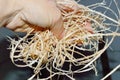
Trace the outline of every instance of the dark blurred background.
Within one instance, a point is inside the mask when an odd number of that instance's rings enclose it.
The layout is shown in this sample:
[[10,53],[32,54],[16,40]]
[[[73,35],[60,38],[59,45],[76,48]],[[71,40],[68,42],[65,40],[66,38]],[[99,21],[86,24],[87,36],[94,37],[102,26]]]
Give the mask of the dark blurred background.
[[[6,48],[10,47],[9,46],[9,43],[7,37],[8,36],[15,38],[19,37],[17,36],[22,36],[26,34],[22,33],[16,33],[12,31],[5,28],[0,28],[0,80],[27,80],[33,73],[33,71],[29,68],[21,68],[14,66],[11,62],[10,57],[9,59],[10,50]],[[98,75],[96,76],[94,72],[92,71],[80,74],[75,75],[76,80],[99,80],[107,73],[114,68],[119,64],[120,64],[120,48],[119,50],[120,46],[120,37],[116,37],[114,41],[104,54],[97,60],[97,64],[96,67],[98,71]],[[81,0],[80,3],[81,4],[83,4],[87,6],[88,5],[98,2],[102,2],[102,1],[107,3],[108,4],[109,4],[111,0]],[[120,80],[120,69],[118,70],[107,79],[105,80]],[[116,11],[115,5],[113,5],[115,4],[111,5],[111,8]],[[120,9],[120,0],[115,0],[118,4]],[[99,46],[101,49],[103,45],[104,47],[104,43],[103,43]],[[97,10],[102,12],[102,9],[99,9]],[[68,79],[64,79],[62,78],[59,80],[66,80]],[[114,18],[114,16],[110,15],[108,16],[110,16]]]

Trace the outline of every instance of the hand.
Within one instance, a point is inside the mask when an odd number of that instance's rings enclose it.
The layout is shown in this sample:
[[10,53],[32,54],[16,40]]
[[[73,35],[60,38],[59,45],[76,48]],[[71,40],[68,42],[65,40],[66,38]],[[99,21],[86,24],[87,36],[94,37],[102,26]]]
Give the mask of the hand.
[[2,25],[6,25],[6,27],[15,31],[22,30],[22,27],[20,27],[26,23],[26,22],[33,25],[39,26],[41,28],[49,28],[58,39],[59,37],[59,39],[63,37],[64,30],[63,25],[63,21],[62,19],[60,10],[57,8],[55,0],[0,0],[0,4],[2,4],[0,10],[0,14],[2,11],[2,14],[0,16],[0,21]]

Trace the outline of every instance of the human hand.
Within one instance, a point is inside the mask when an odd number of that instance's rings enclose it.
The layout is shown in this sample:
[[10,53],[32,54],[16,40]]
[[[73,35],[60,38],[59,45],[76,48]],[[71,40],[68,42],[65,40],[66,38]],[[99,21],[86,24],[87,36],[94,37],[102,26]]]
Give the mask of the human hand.
[[0,21],[2,26],[5,25],[6,25],[6,27],[15,31],[24,31],[24,27],[23,30],[21,26],[27,23],[38,26],[40,28],[49,28],[58,39],[59,37],[59,39],[63,37],[64,31],[63,25],[63,21],[62,19],[60,10],[57,8],[55,0],[28,0],[30,1],[22,0],[0,0],[1,7],[0,9],[0,13],[3,13],[0,16]]

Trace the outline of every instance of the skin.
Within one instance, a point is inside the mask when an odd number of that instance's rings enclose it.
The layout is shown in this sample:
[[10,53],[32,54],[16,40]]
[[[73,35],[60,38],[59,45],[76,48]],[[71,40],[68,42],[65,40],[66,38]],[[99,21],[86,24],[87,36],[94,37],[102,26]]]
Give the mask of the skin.
[[[69,0],[65,0],[66,1],[70,2],[69,4],[63,5],[56,5],[56,0],[28,0],[30,1],[24,0],[0,0],[0,26],[6,26],[6,28],[8,28],[14,31],[24,32],[25,30],[24,26],[23,28],[22,26],[27,23],[28,24],[35,25],[34,29],[35,28],[38,28],[36,29],[41,30],[41,28],[46,29],[46,28],[51,30],[55,36],[59,39],[61,39],[65,34],[64,30],[62,17],[61,14],[60,8],[64,8],[62,9],[70,11],[72,10],[76,10],[74,12],[78,9],[77,4],[74,0],[68,1]],[[91,23],[87,21],[85,23],[85,29],[90,32],[93,33],[93,28],[92,30]],[[66,6],[71,6],[70,8]],[[63,0],[62,0],[59,1],[65,1]]]
[[61,12],[56,5],[56,4],[55,0],[28,0],[30,1],[24,0],[0,0],[0,6],[1,4],[0,11],[1,15],[0,16],[0,24],[1,24],[0,26],[4,26],[4,25],[8,28],[15,31],[17,30],[18,31],[20,27],[20,30],[22,30],[22,27],[21,26],[25,24],[26,23],[27,23],[38,26],[40,28],[46,28],[50,29],[57,38],[60,39],[62,38],[64,34],[63,21],[61,16]]
[[[78,3],[74,0],[57,0],[64,3],[58,5],[59,8],[64,10],[71,13],[66,14],[69,15],[73,14],[77,12],[78,9],[79,11],[79,7]],[[90,20],[86,20],[84,23],[84,29],[89,32],[93,34],[94,32],[92,31],[94,31],[92,27],[91,22]]]

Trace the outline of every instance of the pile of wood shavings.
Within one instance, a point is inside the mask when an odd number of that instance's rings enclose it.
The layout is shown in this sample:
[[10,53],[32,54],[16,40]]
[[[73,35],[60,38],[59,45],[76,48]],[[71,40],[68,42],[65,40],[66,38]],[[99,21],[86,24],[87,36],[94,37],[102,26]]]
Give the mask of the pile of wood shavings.
[[[45,69],[49,71],[50,73],[50,75],[48,77],[44,78],[42,78],[46,80],[51,78],[56,75],[64,75],[71,79],[72,80],[74,80],[75,79],[71,76],[69,74],[86,72],[92,69],[96,70],[95,68],[94,61],[99,58],[102,53],[107,49],[112,42],[115,36],[120,36],[120,34],[116,32],[104,33],[99,33],[108,30],[108,28],[104,26],[108,25],[103,23],[103,22],[106,18],[116,23],[117,24],[116,26],[120,25],[119,24],[119,22],[115,21],[112,19],[106,16],[105,15],[92,10],[82,5],[80,5],[73,0],[69,1],[70,0],[58,0],[58,5],[62,13],[63,18],[64,22],[65,33],[66,33],[64,37],[60,40],[59,40],[53,35],[51,31],[47,30],[43,31],[38,31],[35,33],[31,33],[35,30],[33,29],[31,29],[31,31],[27,33],[27,35],[22,38],[18,39],[20,40],[15,40],[10,38],[11,42],[11,43],[10,47],[11,51],[10,57],[12,61],[16,66],[21,67],[29,67],[33,69],[34,71],[34,75],[28,79],[30,80],[34,79],[36,75],[38,80],[43,80],[39,77],[41,74],[41,70]],[[110,42],[106,42],[104,49],[98,50],[98,44],[101,39],[101,40],[103,36],[113,36],[113,37]],[[93,30],[93,32],[86,30],[85,26],[86,21],[90,21],[91,26]],[[72,70],[71,64],[73,66],[79,66],[79,69]],[[64,69],[63,66],[67,63],[69,63],[68,69]],[[71,4],[75,5],[75,8],[77,5],[77,9],[70,6]],[[88,51],[89,53],[84,52],[83,54],[82,51]],[[71,10],[66,10],[66,7],[70,9]],[[76,54],[77,56],[77,57],[75,56]],[[91,53],[92,51],[92,55]]]

